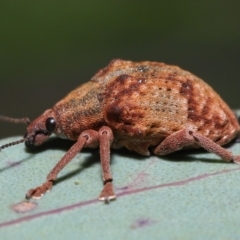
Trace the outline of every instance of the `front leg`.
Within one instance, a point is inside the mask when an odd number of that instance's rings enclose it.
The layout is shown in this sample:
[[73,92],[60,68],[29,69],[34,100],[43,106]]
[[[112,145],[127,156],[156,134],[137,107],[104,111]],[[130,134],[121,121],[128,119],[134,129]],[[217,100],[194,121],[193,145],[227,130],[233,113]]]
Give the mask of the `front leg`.
[[28,191],[25,198],[33,198],[38,199],[42,197],[47,191],[51,190],[53,183],[56,179],[59,172],[75,157],[78,152],[82,150],[83,147],[95,147],[100,146],[100,154],[104,187],[98,199],[107,202],[111,200],[116,198],[113,188],[111,171],[110,168],[110,147],[113,140],[113,133],[109,127],[102,127],[98,132],[93,130],[87,130],[82,133],[79,137],[77,141],[69,150],[50,172],[47,177],[46,181],[42,185]]
[[104,185],[104,187],[99,197],[99,201],[100,200],[107,202],[116,198],[116,196],[113,189],[112,178],[110,167],[110,147],[113,140],[113,135],[112,131],[109,127],[103,126],[99,131],[100,154],[102,170],[102,174]]
[[98,132],[97,132],[93,130],[87,130],[83,132],[82,132],[79,137],[77,141],[68,151],[63,157],[55,166],[48,175],[45,183],[42,184],[42,185],[28,191],[26,195],[26,198],[33,198],[38,199],[42,197],[47,191],[51,190],[53,183],[56,179],[59,172],[75,157],[78,152],[82,150],[83,147],[94,147],[98,146]]

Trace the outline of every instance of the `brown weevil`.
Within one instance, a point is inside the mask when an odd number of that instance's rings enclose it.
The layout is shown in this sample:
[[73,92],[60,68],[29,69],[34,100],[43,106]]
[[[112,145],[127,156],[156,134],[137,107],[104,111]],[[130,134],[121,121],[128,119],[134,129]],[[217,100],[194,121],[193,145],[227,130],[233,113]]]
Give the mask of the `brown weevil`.
[[[165,155],[186,148],[196,148],[201,147],[208,151],[216,154],[226,161],[232,161],[240,164],[240,155],[236,156],[221,146],[229,142],[236,137],[240,129],[237,118],[228,106],[212,88],[196,76],[176,66],[171,66],[163,63],[146,61],[140,62],[123,61],[118,59],[110,62],[108,66],[101,70],[89,81],[71,92],[54,106],[43,113],[40,117],[29,123],[28,119],[18,120],[29,124],[24,138],[18,141],[1,146],[0,150],[9,146],[23,142],[28,147],[40,145],[53,133],[62,138],[66,138],[76,142],[50,172],[42,185],[28,191],[26,195],[27,198],[40,198],[46,191],[50,190],[58,174],[65,165],[70,162],[81,149],[87,147],[99,147],[104,187],[98,199],[106,201],[115,199],[110,168],[110,148],[119,148],[123,147],[146,156],[151,152],[157,155]],[[2,116],[0,119],[11,120]]]

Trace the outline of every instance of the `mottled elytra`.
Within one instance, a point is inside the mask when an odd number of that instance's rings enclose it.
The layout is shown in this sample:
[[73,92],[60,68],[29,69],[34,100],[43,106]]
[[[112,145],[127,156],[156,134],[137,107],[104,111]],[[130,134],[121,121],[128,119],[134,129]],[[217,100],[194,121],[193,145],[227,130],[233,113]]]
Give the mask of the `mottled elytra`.
[[240,156],[235,156],[229,151],[221,147],[236,137],[240,130],[238,122],[235,116],[228,106],[210,86],[194,75],[176,66],[172,66],[157,62],[137,62],[125,61],[117,59],[110,62],[108,66],[101,70],[88,82],[78,87],[32,122],[26,118],[19,120],[4,117],[0,117],[0,119],[15,122],[24,122],[28,124],[27,131],[23,139],[1,146],[0,149],[22,142],[28,147],[40,145],[53,133],[62,138],[66,138],[76,142],[51,171],[43,184],[27,192],[26,197],[40,198],[46,191],[50,190],[60,171],[84,147],[99,147],[104,187],[98,199],[105,201],[115,199],[110,168],[110,148],[119,148],[124,147],[143,155],[149,155],[153,153],[157,155],[165,155],[186,148],[196,148],[201,147],[216,154],[226,161],[240,162]]

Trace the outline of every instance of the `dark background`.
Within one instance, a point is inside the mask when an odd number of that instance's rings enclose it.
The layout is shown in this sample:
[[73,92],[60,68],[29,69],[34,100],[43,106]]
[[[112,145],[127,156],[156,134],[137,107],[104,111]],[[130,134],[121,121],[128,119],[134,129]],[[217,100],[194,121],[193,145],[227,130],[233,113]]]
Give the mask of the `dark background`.
[[[32,120],[81,83],[89,80],[97,70],[107,65],[111,59],[116,58],[138,61],[146,60],[159,61],[177,65],[192,72],[202,78],[215,88],[232,108],[239,108],[240,44],[240,1],[205,0],[199,1],[150,1],[123,1],[109,1],[105,0],[97,1],[67,1],[63,0],[53,1],[14,1],[8,0],[0,2],[0,114],[16,117],[28,117]],[[25,127],[1,122],[0,127],[0,138],[25,133]]]

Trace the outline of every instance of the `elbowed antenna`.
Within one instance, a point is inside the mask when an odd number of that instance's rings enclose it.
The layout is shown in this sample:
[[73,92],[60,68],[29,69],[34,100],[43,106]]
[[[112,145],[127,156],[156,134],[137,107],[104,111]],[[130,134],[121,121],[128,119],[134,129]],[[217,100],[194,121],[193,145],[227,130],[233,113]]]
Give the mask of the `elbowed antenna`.
[[25,142],[28,138],[22,138],[22,139],[12,142],[5,144],[1,146],[0,147],[0,151],[5,148],[15,145]]
[[28,125],[30,124],[30,122],[29,118],[13,118],[0,115],[0,121],[4,121],[14,123],[24,123]]

